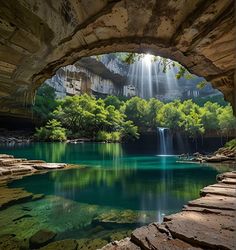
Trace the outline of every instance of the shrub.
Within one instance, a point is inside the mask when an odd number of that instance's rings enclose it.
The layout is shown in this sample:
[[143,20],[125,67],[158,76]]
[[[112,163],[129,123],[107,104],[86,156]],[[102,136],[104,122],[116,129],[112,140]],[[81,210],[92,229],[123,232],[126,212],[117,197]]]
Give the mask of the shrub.
[[109,138],[108,134],[110,133],[104,131],[100,131],[97,133],[96,140],[98,141],[107,142]]
[[99,131],[97,134],[96,139],[97,141],[108,142],[119,142],[121,139],[121,133],[119,132],[111,132],[111,133],[104,131]]
[[39,127],[41,128],[36,128],[36,132],[34,136],[36,137],[36,139],[41,141],[46,140],[49,138],[49,130],[44,127]]
[[231,149],[236,148],[236,139],[233,139],[229,141],[225,144],[225,148],[226,147]]
[[61,127],[61,123],[58,121],[54,119],[48,121],[45,127],[41,127],[36,129],[35,137],[39,140],[48,141],[64,141],[67,139],[66,134],[66,129]]
[[119,142],[121,139],[121,132],[112,132],[111,135],[111,141],[114,142]]

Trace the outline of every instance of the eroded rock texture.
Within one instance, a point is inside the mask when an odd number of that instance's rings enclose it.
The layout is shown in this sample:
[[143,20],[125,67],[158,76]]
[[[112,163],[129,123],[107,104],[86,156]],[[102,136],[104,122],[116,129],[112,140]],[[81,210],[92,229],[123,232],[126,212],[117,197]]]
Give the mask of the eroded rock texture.
[[35,90],[61,66],[70,64],[85,56],[111,52],[124,51],[148,52],[176,60],[188,68],[191,72],[204,77],[211,82],[213,86],[223,92],[226,100],[230,102],[236,110],[235,100],[236,92],[235,82],[236,46],[235,39],[236,33],[234,0],[217,0],[213,1],[197,0],[147,0],[143,1],[137,0],[49,0],[45,1],[37,0],[9,0],[0,2],[0,108],[1,114],[9,114],[21,116],[26,116],[35,94]]

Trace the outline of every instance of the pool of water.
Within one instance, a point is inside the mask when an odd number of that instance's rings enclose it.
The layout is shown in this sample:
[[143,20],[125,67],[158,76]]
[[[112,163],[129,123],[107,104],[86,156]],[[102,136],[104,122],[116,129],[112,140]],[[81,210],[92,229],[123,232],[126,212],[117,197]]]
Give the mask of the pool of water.
[[82,144],[44,143],[33,144],[10,147],[0,147],[0,152],[13,154],[17,157],[25,157],[29,159],[41,159],[51,162],[62,162],[78,164],[78,167],[65,170],[55,171],[26,177],[11,183],[9,187],[20,187],[35,194],[45,194],[44,198],[37,200],[14,205],[0,212],[0,234],[13,233],[20,239],[26,239],[40,229],[46,228],[58,233],[56,240],[72,238],[79,239],[99,239],[108,241],[129,235],[131,229],[155,221],[161,222],[165,215],[178,212],[187,201],[199,197],[199,189],[214,182],[218,170],[202,165],[186,163],[178,163],[178,156],[160,156],[141,150],[145,145],[127,151],[127,145],[86,143]]

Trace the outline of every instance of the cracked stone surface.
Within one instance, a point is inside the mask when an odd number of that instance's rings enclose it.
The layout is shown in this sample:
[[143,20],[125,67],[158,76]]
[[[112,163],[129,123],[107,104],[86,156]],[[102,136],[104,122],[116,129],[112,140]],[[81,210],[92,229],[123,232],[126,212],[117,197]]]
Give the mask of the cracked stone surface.
[[104,53],[124,51],[131,52],[147,52],[177,60],[192,72],[207,79],[216,88],[223,92],[225,99],[231,103],[236,111],[235,97],[236,93],[235,83],[236,47],[235,39],[236,33],[235,16],[235,6],[233,0],[221,0],[211,1],[195,0],[191,1],[173,0],[149,0],[145,1],[135,0],[98,0],[94,1],[58,0],[39,1],[35,0],[9,0],[0,2],[0,106],[0,114],[17,117],[29,117],[29,111],[37,88],[42,84],[44,80],[52,76],[59,67],[73,63],[83,57]]

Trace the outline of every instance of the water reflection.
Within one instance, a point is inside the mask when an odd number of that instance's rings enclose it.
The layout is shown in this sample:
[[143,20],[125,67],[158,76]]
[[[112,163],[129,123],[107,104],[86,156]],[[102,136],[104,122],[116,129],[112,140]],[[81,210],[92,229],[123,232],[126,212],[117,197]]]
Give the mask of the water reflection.
[[42,193],[60,196],[77,202],[122,209],[127,209],[145,211],[157,210],[161,213],[168,213],[179,210],[189,200],[199,196],[199,190],[206,185],[214,182],[216,173],[214,169],[191,164],[184,164],[176,163],[176,157],[159,157],[136,157],[136,161],[130,160],[128,156],[124,159],[120,158],[121,165],[117,165],[111,160],[104,158],[102,167],[98,164],[93,164],[100,167],[82,167],[82,168],[51,172],[44,175],[39,175],[28,177],[15,183],[14,186],[23,186],[29,191],[35,193]]
[[[132,229],[138,226],[156,221],[160,222],[165,215],[179,211],[187,201],[198,197],[200,188],[215,182],[216,170],[210,167],[193,164],[176,163],[177,158],[172,156],[166,157],[136,153],[128,153],[121,144],[96,144],[92,143],[76,144],[64,144],[56,143],[52,144],[40,143],[31,146],[14,148],[14,155],[34,159],[43,159],[49,161],[57,161],[81,164],[76,168],[51,172],[41,175],[33,175],[11,183],[9,187],[22,187],[35,194],[42,193],[46,195],[43,199],[14,206],[10,208],[0,212],[0,226],[9,225],[3,229],[3,233],[14,233],[21,238],[28,237],[41,228],[47,228],[58,233],[58,239],[73,238],[102,238],[107,239],[115,233]],[[20,218],[25,217],[16,226],[13,222],[15,218]]]

